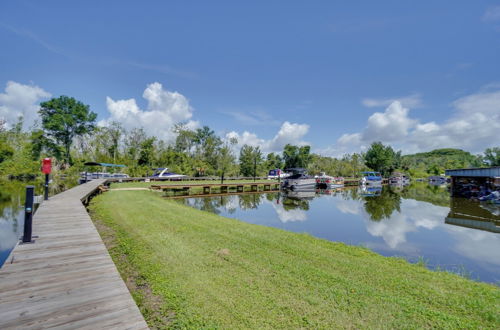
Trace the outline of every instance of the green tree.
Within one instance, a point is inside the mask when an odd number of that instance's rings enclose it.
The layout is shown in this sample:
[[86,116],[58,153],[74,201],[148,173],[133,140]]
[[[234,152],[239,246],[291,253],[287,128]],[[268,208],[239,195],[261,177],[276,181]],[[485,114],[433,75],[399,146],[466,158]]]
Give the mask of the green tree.
[[138,165],[145,166],[152,166],[155,152],[154,143],[157,139],[154,137],[149,137],[151,138],[147,138],[141,143],[140,150],[139,154]]
[[310,146],[302,146],[300,147],[288,144],[284,147],[283,156],[284,162],[285,164],[285,168],[307,168],[309,163],[311,159],[310,150]]
[[218,167],[218,162],[220,154],[220,150],[223,145],[222,139],[216,135],[214,131],[207,126],[205,126],[196,130],[194,138],[195,148],[196,149],[195,154],[196,157],[211,167],[207,172],[215,171]]
[[89,110],[89,106],[68,96],[61,96],[58,98],[54,98],[40,104],[41,108],[39,112],[42,119],[42,125],[48,136],[52,138],[63,147],[64,153],[64,159],[67,164],[72,164],[70,150],[74,138],[90,132],[95,128],[95,122],[97,114]]
[[174,127],[174,131],[177,135],[175,143],[175,150],[178,152],[188,153],[188,154],[192,152],[192,149],[196,142],[198,141],[196,132],[190,130],[183,124],[179,124]]
[[500,147],[496,147],[492,148],[487,148],[484,153],[484,159],[488,164],[490,166],[500,166]]
[[266,160],[264,166],[266,170],[277,169],[282,169],[284,164],[283,163],[282,157],[280,155],[273,152],[268,154],[267,153]]
[[365,165],[375,171],[380,172],[385,176],[391,173],[398,166],[397,159],[397,155],[394,151],[391,146],[385,146],[380,142],[373,142],[364,157],[365,161]]
[[216,155],[216,167],[217,171],[221,178],[221,183],[223,183],[225,175],[232,172],[234,165],[235,158],[232,151],[232,147],[237,143],[237,140],[231,139],[230,141],[222,144],[217,148]]
[[261,166],[263,162],[263,157],[259,147],[253,147],[248,145],[244,145],[241,149],[239,158],[240,170],[240,175],[247,177],[253,176],[260,172]]
[[132,163],[136,162],[138,159],[140,154],[141,146],[147,138],[146,134],[143,128],[135,128],[126,133],[125,140],[125,152]]

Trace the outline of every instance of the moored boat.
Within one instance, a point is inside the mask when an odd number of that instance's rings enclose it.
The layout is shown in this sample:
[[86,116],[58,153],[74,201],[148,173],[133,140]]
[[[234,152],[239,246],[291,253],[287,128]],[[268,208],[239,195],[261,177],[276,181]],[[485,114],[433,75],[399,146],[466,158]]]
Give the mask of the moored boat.
[[187,177],[186,175],[178,174],[173,172],[169,172],[169,168],[157,168],[151,177],[152,178],[163,178],[168,179],[179,180]]
[[381,185],[382,183],[382,177],[380,173],[379,172],[371,171],[365,171],[367,172],[362,172],[363,176],[361,180],[360,181],[361,185]]
[[322,189],[326,189],[339,188],[344,186],[344,178],[340,177],[334,177],[327,175],[323,172],[321,172],[320,175],[315,176],[316,182],[316,188]]
[[316,187],[316,179],[312,176],[308,175],[306,170],[302,168],[294,168],[286,170],[292,174],[283,180],[282,187],[283,189],[296,190],[314,190]]
[[396,172],[389,178],[389,184],[394,185],[406,185],[410,183],[410,179],[407,175],[402,173]]
[[281,170],[282,169],[273,169],[268,172],[267,180],[272,180],[283,179],[289,176],[290,176],[290,174]]

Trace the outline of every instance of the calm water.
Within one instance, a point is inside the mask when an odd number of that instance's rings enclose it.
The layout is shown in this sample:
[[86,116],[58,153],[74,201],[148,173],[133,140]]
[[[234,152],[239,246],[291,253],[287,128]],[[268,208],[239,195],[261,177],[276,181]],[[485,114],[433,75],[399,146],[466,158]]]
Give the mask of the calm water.
[[11,250],[16,244],[23,232],[24,218],[24,210],[23,206],[24,202],[23,190],[25,185],[21,185],[16,182],[0,182],[0,266],[2,265],[8,256]]
[[[22,236],[24,227],[24,210],[25,186],[34,184],[36,188],[34,192],[38,195],[42,195],[43,189],[41,183],[31,183],[15,181],[0,181],[0,268],[9,256],[10,252],[17,243],[20,237]],[[49,192],[51,196],[63,188],[52,185]]]
[[329,240],[364,246],[383,255],[403,257],[411,262],[423,261],[432,269],[439,268],[464,275],[473,279],[500,284],[500,208],[460,199],[450,198],[446,187],[432,186],[422,183],[404,187],[394,187],[384,186],[382,191],[364,191],[359,188],[349,188],[333,191],[302,193],[291,195],[279,193],[235,195],[231,196],[182,199],[178,202],[194,207],[251,223],[280,228],[296,232],[305,232],[317,237]]

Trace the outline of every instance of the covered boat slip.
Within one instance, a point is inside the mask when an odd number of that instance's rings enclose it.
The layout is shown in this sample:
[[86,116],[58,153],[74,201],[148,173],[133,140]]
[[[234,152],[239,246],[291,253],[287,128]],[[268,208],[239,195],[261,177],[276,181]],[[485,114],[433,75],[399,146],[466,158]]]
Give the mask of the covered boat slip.
[[453,196],[478,197],[474,195],[484,192],[481,191],[491,191],[500,190],[500,166],[483,168],[453,169],[445,171],[446,175],[451,176],[451,192]]
[[41,204],[33,219],[33,227],[34,243],[17,245],[0,271],[0,329],[30,329],[55,328],[74,329],[78,328],[97,329],[148,329],[147,325],[118,272],[102,240],[82,203],[94,193],[105,180],[94,180],[54,196]]

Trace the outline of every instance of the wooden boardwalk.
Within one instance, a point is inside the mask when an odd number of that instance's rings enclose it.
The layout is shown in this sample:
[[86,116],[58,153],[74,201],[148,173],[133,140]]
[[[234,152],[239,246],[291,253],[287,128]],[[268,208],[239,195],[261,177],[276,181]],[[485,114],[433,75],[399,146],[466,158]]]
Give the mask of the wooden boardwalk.
[[147,325],[118,272],[106,248],[81,201],[87,198],[105,180],[94,180],[52,197],[40,206],[34,217],[33,224],[33,234],[38,236],[33,244],[21,244],[16,247],[0,271],[0,329],[45,329],[49,328],[80,329],[147,329]]

